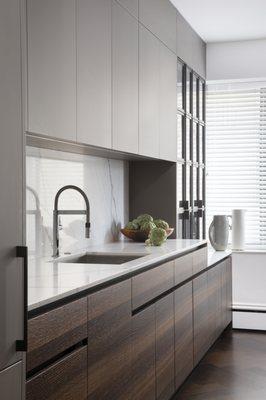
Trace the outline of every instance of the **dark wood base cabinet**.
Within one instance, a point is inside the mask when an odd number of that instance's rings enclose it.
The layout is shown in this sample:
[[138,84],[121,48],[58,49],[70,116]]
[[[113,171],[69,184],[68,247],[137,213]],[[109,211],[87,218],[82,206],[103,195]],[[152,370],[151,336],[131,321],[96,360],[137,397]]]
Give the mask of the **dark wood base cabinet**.
[[80,299],[32,318],[29,322],[29,345],[27,369],[27,400],[170,400],[194,368],[226,327],[230,324],[232,317],[231,307],[232,299],[232,274],[231,259],[227,258],[215,266],[207,268],[207,256],[206,247],[170,262],[155,267],[126,280],[102,289]]

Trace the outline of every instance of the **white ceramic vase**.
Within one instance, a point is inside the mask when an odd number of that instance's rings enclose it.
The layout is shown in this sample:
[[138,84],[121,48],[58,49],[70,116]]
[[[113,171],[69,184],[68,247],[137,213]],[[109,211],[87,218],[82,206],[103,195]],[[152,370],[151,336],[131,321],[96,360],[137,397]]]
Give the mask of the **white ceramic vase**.
[[224,251],[227,249],[228,243],[229,231],[230,227],[229,220],[228,216],[224,215],[215,215],[211,224],[209,228],[209,239],[213,248],[217,251]]
[[242,209],[235,209],[233,210],[232,211],[232,250],[234,250],[243,251],[245,247],[245,218],[246,210]]

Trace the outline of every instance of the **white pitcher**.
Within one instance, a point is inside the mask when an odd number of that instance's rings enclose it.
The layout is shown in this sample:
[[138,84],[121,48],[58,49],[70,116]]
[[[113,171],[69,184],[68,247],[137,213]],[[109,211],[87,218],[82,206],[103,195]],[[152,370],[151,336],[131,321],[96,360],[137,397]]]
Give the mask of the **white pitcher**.
[[229,219],[228,216],[224,215],[215,215],[211,224],[209,228],[209,239],[213,248],[217,251],[222,251],[226,250],[228,245],[229,231],[231,227],[229,223]]

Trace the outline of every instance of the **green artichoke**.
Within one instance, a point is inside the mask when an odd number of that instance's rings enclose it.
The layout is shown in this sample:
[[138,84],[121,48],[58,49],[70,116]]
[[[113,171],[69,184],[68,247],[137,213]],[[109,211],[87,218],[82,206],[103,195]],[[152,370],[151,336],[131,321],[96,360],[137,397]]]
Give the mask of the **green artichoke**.
[[167,237],[167,235],[165,229],[156,227],[150,231],[149,237],[148,241],[149,239],[148,245],[159,246],[160,246],[166,241]]
[[152,222],[148,221],[144,222],[143,222],[140,227],[141,230],[144,231],[150,231],[154,229],[155,227],[156,229],[156,225]]
[[164,230],[169,229],[169,224],[165,221],[161,219],[156,219],[158,220],[154,220],[154,225],[155,223],[156,227],[166,229]]
[[138,215],[137,220],[139,225],[141,226],[143,223],[148,222],[153,222],[153,217],[151,215],[147,214],[143,214],[139,216]]
[[128,229],[133,230],[137,230],[139,229],[139,225],[136,219],[135,219],[132,221],[128,222],[128,223],[125,228]]

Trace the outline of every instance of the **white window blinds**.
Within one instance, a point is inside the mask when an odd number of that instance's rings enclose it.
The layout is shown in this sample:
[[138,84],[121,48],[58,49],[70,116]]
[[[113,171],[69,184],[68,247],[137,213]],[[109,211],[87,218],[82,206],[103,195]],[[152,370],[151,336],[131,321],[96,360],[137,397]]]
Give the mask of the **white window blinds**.
[[207,227],[215,214],[230,214],[233,208],[243,208],[247,210],[246,223],[246,244],[266,245],[266,130],[266,82],[254,82],[238,83],[207,84],[206,110],[207,133],[206,137],[207,159],[207,190],[206,194],[207,216]]

